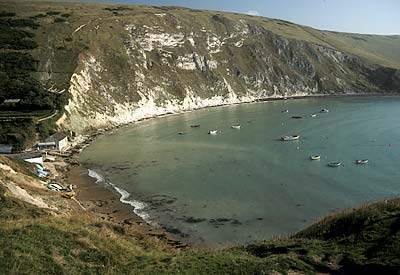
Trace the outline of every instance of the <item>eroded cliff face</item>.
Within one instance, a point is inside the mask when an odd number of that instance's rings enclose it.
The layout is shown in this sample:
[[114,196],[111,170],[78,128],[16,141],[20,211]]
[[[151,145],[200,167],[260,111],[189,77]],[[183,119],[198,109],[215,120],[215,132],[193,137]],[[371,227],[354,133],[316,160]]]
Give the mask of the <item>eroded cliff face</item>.
[[[69,91],[71,96],[62,125],[76,132],[81,132],[91,127],[95,128],[130,122],[162,114],[180,112],[204,107],[252,101],[263,98],[328,93],[342,93],[367,92],[378,89],[369,83],[362,71],[365,66],[359,58],[336,50],[302,41],[283,38],[255,24],[242,19],[233,22],[220,15],[208,16],[206,27],[195,22],[188,23],[189,18],[182,18],[166,13],[154,13],[136,17],[119,19],[117,24],[104,20],[80,28],[75,32],[87,32],[93,37],[92,44],[79,55],[78,67],[71,78]],[[106,41],[98,40],[99,33],[110,38]]]
[[[53,8],[64,11],[64,19],[50,18],[48,14],[37,19],[47,30],[37,30],[41,46],[36,55],[40,61],[38,78],[56,93],[65,88],[71,95],[64,114],[58,122],[60,126],[79,133],[89,129],[121,124],[159,115],[218,105],[253,101],[258,99],[319,94],[385,92],[395,90],[399,85],[387,85],[387,76],[380,66],[331,46],[309,34],[311,29],[282,21],[243,15],[190,10],[186,9],[130,6],[99,6],[92,4],[54,4]],[[398,80],[398,74],[395,69],[391,75]]]

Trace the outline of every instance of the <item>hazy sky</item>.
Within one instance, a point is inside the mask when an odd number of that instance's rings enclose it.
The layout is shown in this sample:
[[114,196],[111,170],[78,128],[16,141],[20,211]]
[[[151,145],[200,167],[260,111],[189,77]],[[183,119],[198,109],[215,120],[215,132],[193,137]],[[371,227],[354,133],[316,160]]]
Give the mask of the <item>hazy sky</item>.
[[249,13],[267,17],[283,19],[296,23],[310,26],[319,29],[347,32],[382,34],[396,34],[400,35],[400,0],[90,0],[98,2],[111,2],[154,5],[167,5],[182,6],[199,9],[203,9],[227,11],[243,13]]

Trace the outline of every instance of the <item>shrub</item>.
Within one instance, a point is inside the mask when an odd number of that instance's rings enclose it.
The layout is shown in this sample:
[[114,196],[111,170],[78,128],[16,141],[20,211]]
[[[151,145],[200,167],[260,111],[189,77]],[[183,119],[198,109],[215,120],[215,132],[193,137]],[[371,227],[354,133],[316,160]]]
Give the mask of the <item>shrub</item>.
[[2,25],[3,21],[2,23],[0,19],[0,48],[5,49],[12,49],[16,50],[33,49],[38,47],[37,43],[33,40],[34,34],[30,32],[11,28],[9,25]]
[[52,11],[48,11],[50,12],[46,12],[46,14],[51,16],[55,15],[59,15],[60,13],[61,12]]
[[58,17],[54,19],[54,23],[63,23],[67,21],[65,18],[61,17]]
[[17,14],[16,13],[12,12],[7,12],[4,11],[0,12],[0,17],[13,17]]

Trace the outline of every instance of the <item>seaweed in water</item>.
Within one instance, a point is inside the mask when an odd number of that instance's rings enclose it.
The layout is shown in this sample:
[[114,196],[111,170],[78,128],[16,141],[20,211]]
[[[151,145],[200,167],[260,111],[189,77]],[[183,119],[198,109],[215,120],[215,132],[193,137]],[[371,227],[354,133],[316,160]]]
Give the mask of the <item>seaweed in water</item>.
[[209,223],[217,227],[223,225],[227,224],[225,223],[230,223],[232,225],[240,225],[243,223],[239,221],[239,220],[231,218],[219,218],[215,219],[211,219],[210,218]]
[[204,221],[207,219],[202,218],[188,217],[184,217],[180,219],[187,223],[199,223]]

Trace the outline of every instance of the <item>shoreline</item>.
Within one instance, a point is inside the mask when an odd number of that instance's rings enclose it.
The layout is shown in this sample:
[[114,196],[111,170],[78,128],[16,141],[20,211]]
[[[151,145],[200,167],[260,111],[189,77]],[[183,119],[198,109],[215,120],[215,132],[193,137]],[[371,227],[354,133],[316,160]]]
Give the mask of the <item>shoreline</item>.
[[63,160],[68,165],[65,171],[61,173],[63,182],[74,186],[75,198],[86,213],[94,216],[104,221],[110,222],[124,226],[128,226],[145,235],[166,241],[166,243],[176,248],[184,248],[189,246],[174,235],[169,233],[162,227],[158,228],[148,223],[141,217],[134,212],[131,204],[123,202],[121,198],[121,194],[111,187],[89,175],[90,170],[77,163],[77,153]]
[[86,208],[85,210],[102,219],[126,226],[132,226],[136,229],[144,234],[162,239],[167,240],[167,243],[177,248],[196,247],[184,241],[184,237],[178,235],[180,233],[169,233],[166,228],[154,226],[137,214],[134,209],[133,201],[125,199],[131,195],[123,189],[122,193],[118,191],[118,186],[104,182],[100,182],[98,178],[89,176],[91,170],[83,166],[79,161],[79,155],[82,150],[93,142],[100,136],[111,133],[116,130],[149,120],[211,108],[222,107],[242,104],[261,103],[271,101],[275,101],[301,99],[321,99],[347,97],[399,97],[399,94],[336,94],[291,96],[283,97],[256,99],[253,101],[211,106],[174,113],[168,113],[156,116],[145,118],[130,122],[109,127],[96,129],[85,135],[79,136],[80,140],[76,140],[74,145],[64,152],[68,155],[61,156],[68,165],[65,172],[59,172],[64,176],[67,183],[76,186],[76,199]]

